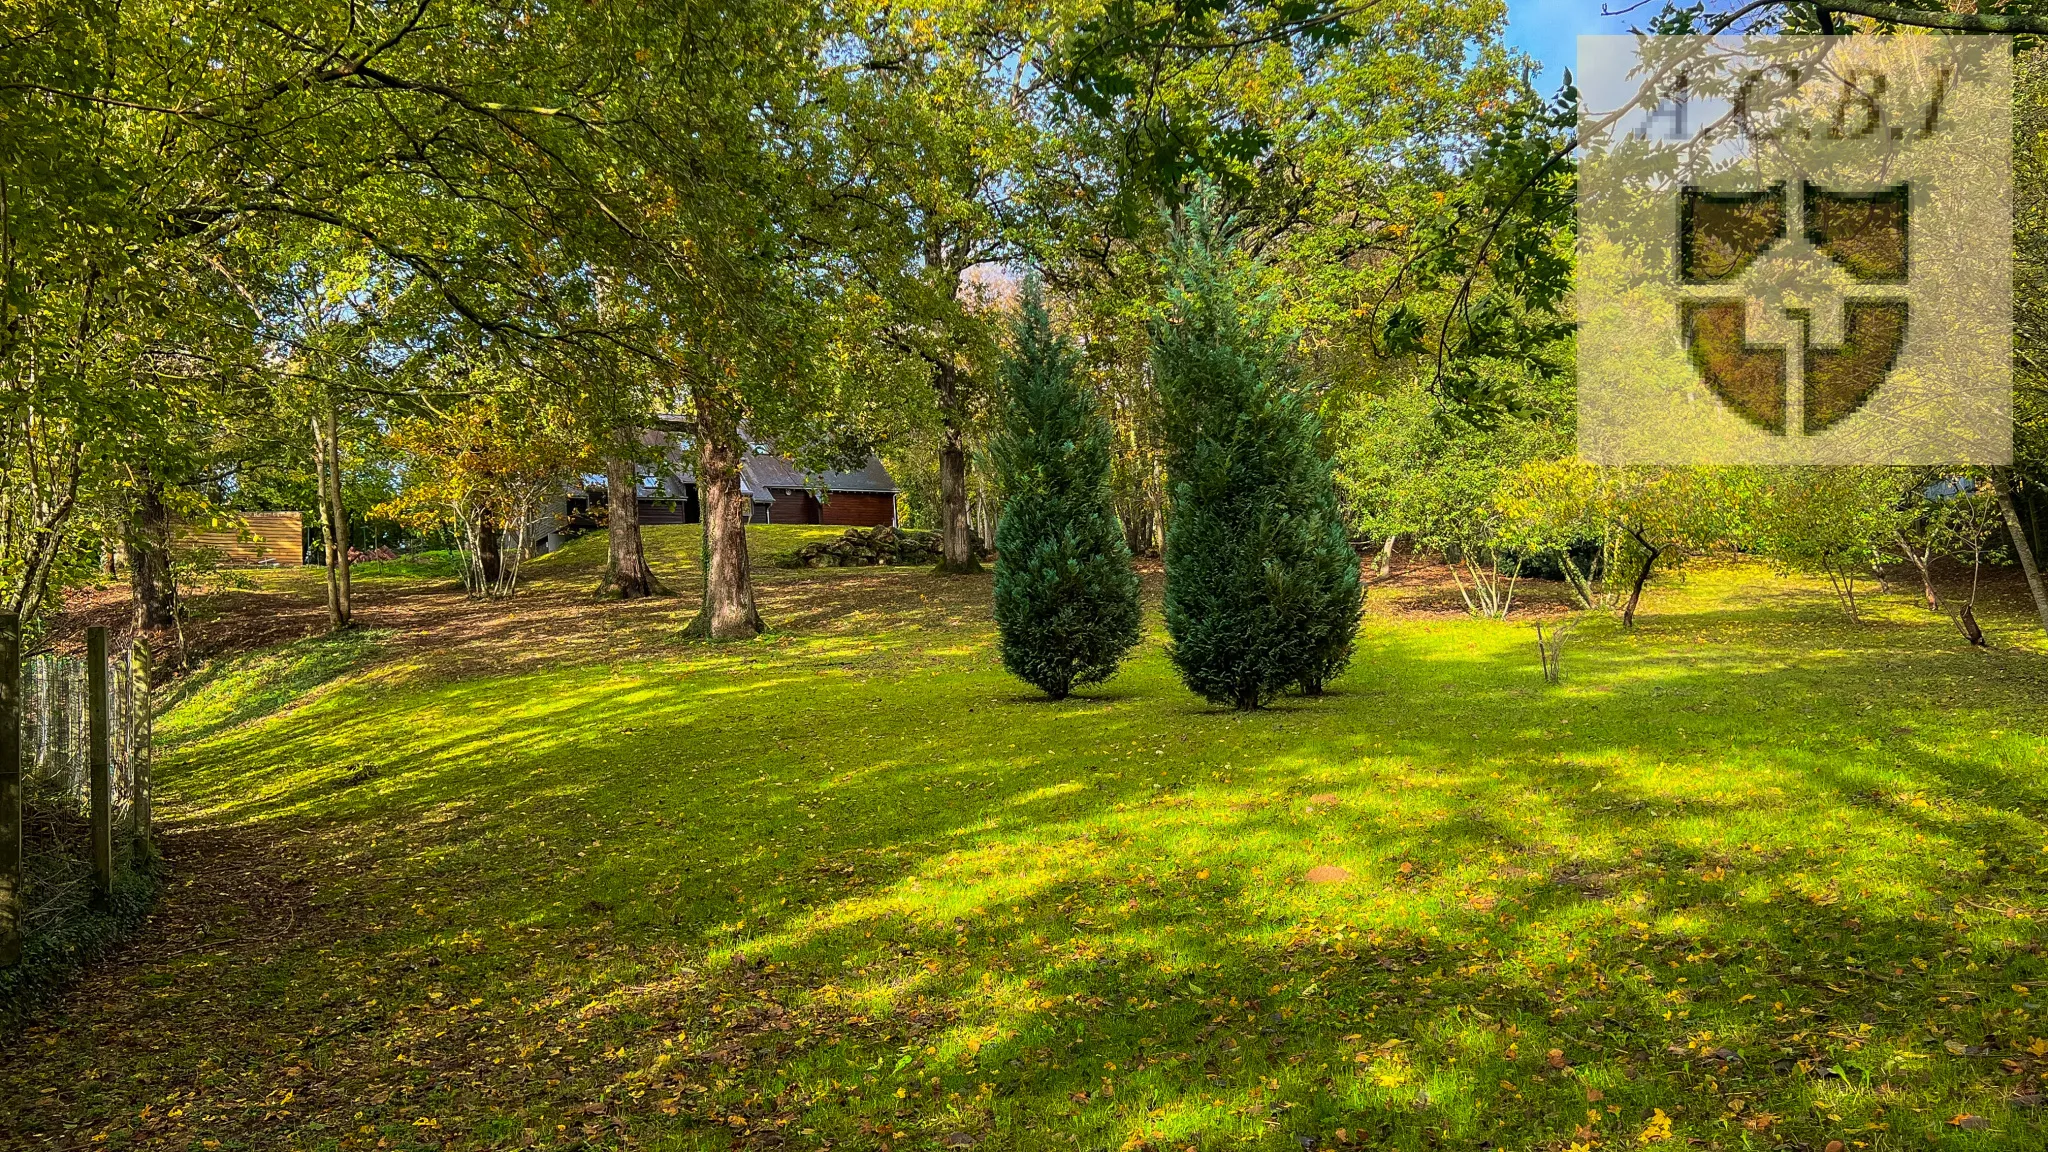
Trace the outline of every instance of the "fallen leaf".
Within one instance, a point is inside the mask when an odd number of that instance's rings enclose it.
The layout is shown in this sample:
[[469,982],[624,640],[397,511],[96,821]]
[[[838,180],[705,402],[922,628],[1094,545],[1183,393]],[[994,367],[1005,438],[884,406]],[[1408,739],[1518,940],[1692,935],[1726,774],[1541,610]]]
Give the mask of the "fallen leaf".
[[1568,1062],[1562,1050],[1554,1048],[1547,1052],[1547,1061],[1549,1066],[1555,1069],[1562,1069],[1566,1067]]

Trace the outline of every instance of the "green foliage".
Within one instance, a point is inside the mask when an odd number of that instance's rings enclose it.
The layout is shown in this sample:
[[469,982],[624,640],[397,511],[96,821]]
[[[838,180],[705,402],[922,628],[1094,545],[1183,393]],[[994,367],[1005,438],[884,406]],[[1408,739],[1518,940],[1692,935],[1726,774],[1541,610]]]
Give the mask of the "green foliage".
[[1749,469],[1739,472],[1746,544],[1782,569],[1815,572],[1826,576],[1844,614],[1853,621],[1862,617],[1856,589],[1859,579],[1873,577],[1881,564],[1896,561],[1899,534],[1912,515],[1912,499],[1919,486],[1917,471],[1903,468],[1841,466]]
[[1574,267],[1575,173],[1568,159],[1577,119],[1577,92],[1568,85],[1550,103],[1540,100],[1523,85],[1488,103],[1477,124],[1471,156],[1437,192],[1431,203],[1416,205],[1414,226],[1403,235],[1404,253],[1382,298],[1392,306],[1377,309],[1379,352],[1392,361],[1410,361],[1425,368],[1432,392],[1483,423],[1516,411],[1524,400],[1517,385],[1530,376],[1557,378],[1568,374],[1573,326],[1564,314]]
[[1006,368],[1002,420],[990,449],[1005,499],[995,538],[998,552],[994,583],[994,610],[1005,668],[1058,700],[1073,688],[1106,680],[1139,639],[1139,585],[1110,496],[1111,431],[1077,373],[1078,354],[1067,340],[1054,332],[1035,280],[1027,289]]
[[1477,615],[1506,615],[1512,604],[1512,585],[1526,555],[1555,555],[1579,541],[1564,532],[1535,535],[1505,514],[1500,498],[1518,469],[1556,457],[1569,450],[1568,431],[1558,413],[1557,390],[1542,378],[1512,380],[1513,394],[1522,400],[1516,412],[1475,424],[1464,409],[1433,394],[1424,378],[1415,375],[1391,384],[1380,394],[1362,399],[1341,416],[1338,446],[1339,481],[1347,507],[1365,538],[1379,540],[1404,535],[1420,548],[1442,553],[1469,587],[1467,607]]
[[1285,358],[1289,339],[1275,329],[1269,300],[1248,297],[1246,276],[1218,237],[1210,202],[1202,201],[1173,247],[1166,312],[1154,323],[1155,373],[1162,399],[1172,513],[1167,527],[1165,615],[1176,665],[1189,687],[1209,700],[1252,709],[1291,685],[1313,694],[1348,663],[1361,599],[1357,557],[1349,545],[1310,398]]
[[[1087,171],[1107,171],[1106,186],[1086,189],[1110,233],[1131,238],[1155,232],[1157,204],[1180,205],[1206,183],[1280,231],[1311,221],[1346,231],[1342,216],[1371,221],[1390,189],[1427,179],[1439,149],[1460,147],[1473,105],[1484,106],[1512,72],[1498,48],[1497,9],[1467,0],[1422,0],[1395,8],[1317,0],[1125,0],[1094,7],[1051,38],[1047,67],[1069,143],[1087,152]],[[1373,231],[1390,221],[1381,217],[1361,230]],[[1397,155],[1403,171],[1384,170]],[[1458,91],[1472,77],[1477,87]]]
[[[1557,557],[1577,598],[1583,607],[1624,605],[1624,620],[1631,622],[1642,589],[1654,570],[1670,571],[1715,548],[1740,545],[1745,539],[1745,473],[1742,469],[1650,466],[1597,466],[1570,457],[1528,460],[1502,481],[1488,503],[1503,538],[1521,548]],[[1579,568],[1570,555],[1573,545],[1597,540],[1597,570]]]

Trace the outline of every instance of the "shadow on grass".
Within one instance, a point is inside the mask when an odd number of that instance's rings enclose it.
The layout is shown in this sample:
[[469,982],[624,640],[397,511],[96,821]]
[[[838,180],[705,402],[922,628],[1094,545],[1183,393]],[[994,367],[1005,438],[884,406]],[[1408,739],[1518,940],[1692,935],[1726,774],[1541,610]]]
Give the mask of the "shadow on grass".
[[[2045,985],[2041,696],[2000,689],[1987,667],[1914,622],[1851,628],[1815,601],[1762,603],[1703,576],[1634,635],[1590,620],[1567,652],[1565,684],[1543,687],[1523,626],[1459,621],[1369,626],[1339,692],[1254,714],[1208,709],[1178,686],[1154,639],[1107,692],[1053,704],[1019,692],[995,662],[986,621],[950,626],[908,604],[905,625],[686,651],[665,659],[458,680],[393,677],[341,685],[277,722],[189,727],[165,776],[191,818],[307,836],[348,868],[319,898],[357,931],[260,961],[164,960],[165,1021],[185,996],[241,1004],[262,1037],[168,1034],[132,1071],[165,1080],[217,1065],[174,1135],[225,1140],[258,1121],[227,1101],[296,1099],[269,1138],[337,1119],[392,1146],[619,1145],[1074,1148],[1643,1146],[1661,1131],[1720,1147],[1870,1143],[2013,1148],[2039,1136],[2028,1100],[2048,1071],[2028,1006]],[[73,1074],[91,1050],[52,1033],[22,1085],[61,1080],[80,1123],[136,1115],[148,1079],[88,1084]],[[271,1036],[306,1036],[305,1065],[345,1071],[292,1079]],[[1336,884],[1306,882],[1318,865],[1349,873]]]

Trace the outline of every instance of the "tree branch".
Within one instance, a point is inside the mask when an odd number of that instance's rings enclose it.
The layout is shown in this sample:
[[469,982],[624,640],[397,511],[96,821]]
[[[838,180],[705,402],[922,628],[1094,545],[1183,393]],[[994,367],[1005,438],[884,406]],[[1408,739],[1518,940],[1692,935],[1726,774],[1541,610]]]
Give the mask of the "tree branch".
[[1980,33],[2048,35],[2048,16],[2020,14],[1991,14],[1975,12],[1931,11],[1908,8],[1878,0],[1821,0],[1813,5],[1820,12],[1858,16],[1893,24],[1932,29]]

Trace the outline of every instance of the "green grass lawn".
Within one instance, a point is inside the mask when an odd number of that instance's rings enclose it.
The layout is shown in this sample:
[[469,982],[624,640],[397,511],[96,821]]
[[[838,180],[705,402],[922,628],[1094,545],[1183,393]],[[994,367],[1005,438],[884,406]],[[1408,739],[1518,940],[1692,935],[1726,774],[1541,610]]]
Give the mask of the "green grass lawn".
[[[1212,709],[1178,685],[1156,633],[1116,680],[1056,705],[1001,672],[986,614],[987,578],[940,578],[922,570],[761,571],[765,610],[784,630],[728,647],[681,640],[692,600],[574,609],[567,592],[595,582],[601,540],[535,563],[517,634],[480,656],[396,627],[254,652],[195,676],[162,724],[161,804],[175,873],[150,929],[47,1019],[0,1049],[0,1146],[229,1149],[460,1148],[1518,1149],[2046,1147],[2048,937],[2048,657],[2021,645],[1969,652],[1946,621],[1893,596],[1862,626],[1844,623],[1822,591],[1742,567],[1710,568],[1654,589],[1635,633],[1589,618],[1566,649],[1564,684],[1543,685],[1529,625],[1369,611],[1354,664],[1327,696],[1244,715]],[[657,529],[656,569],[687,592],[695,530]]]

